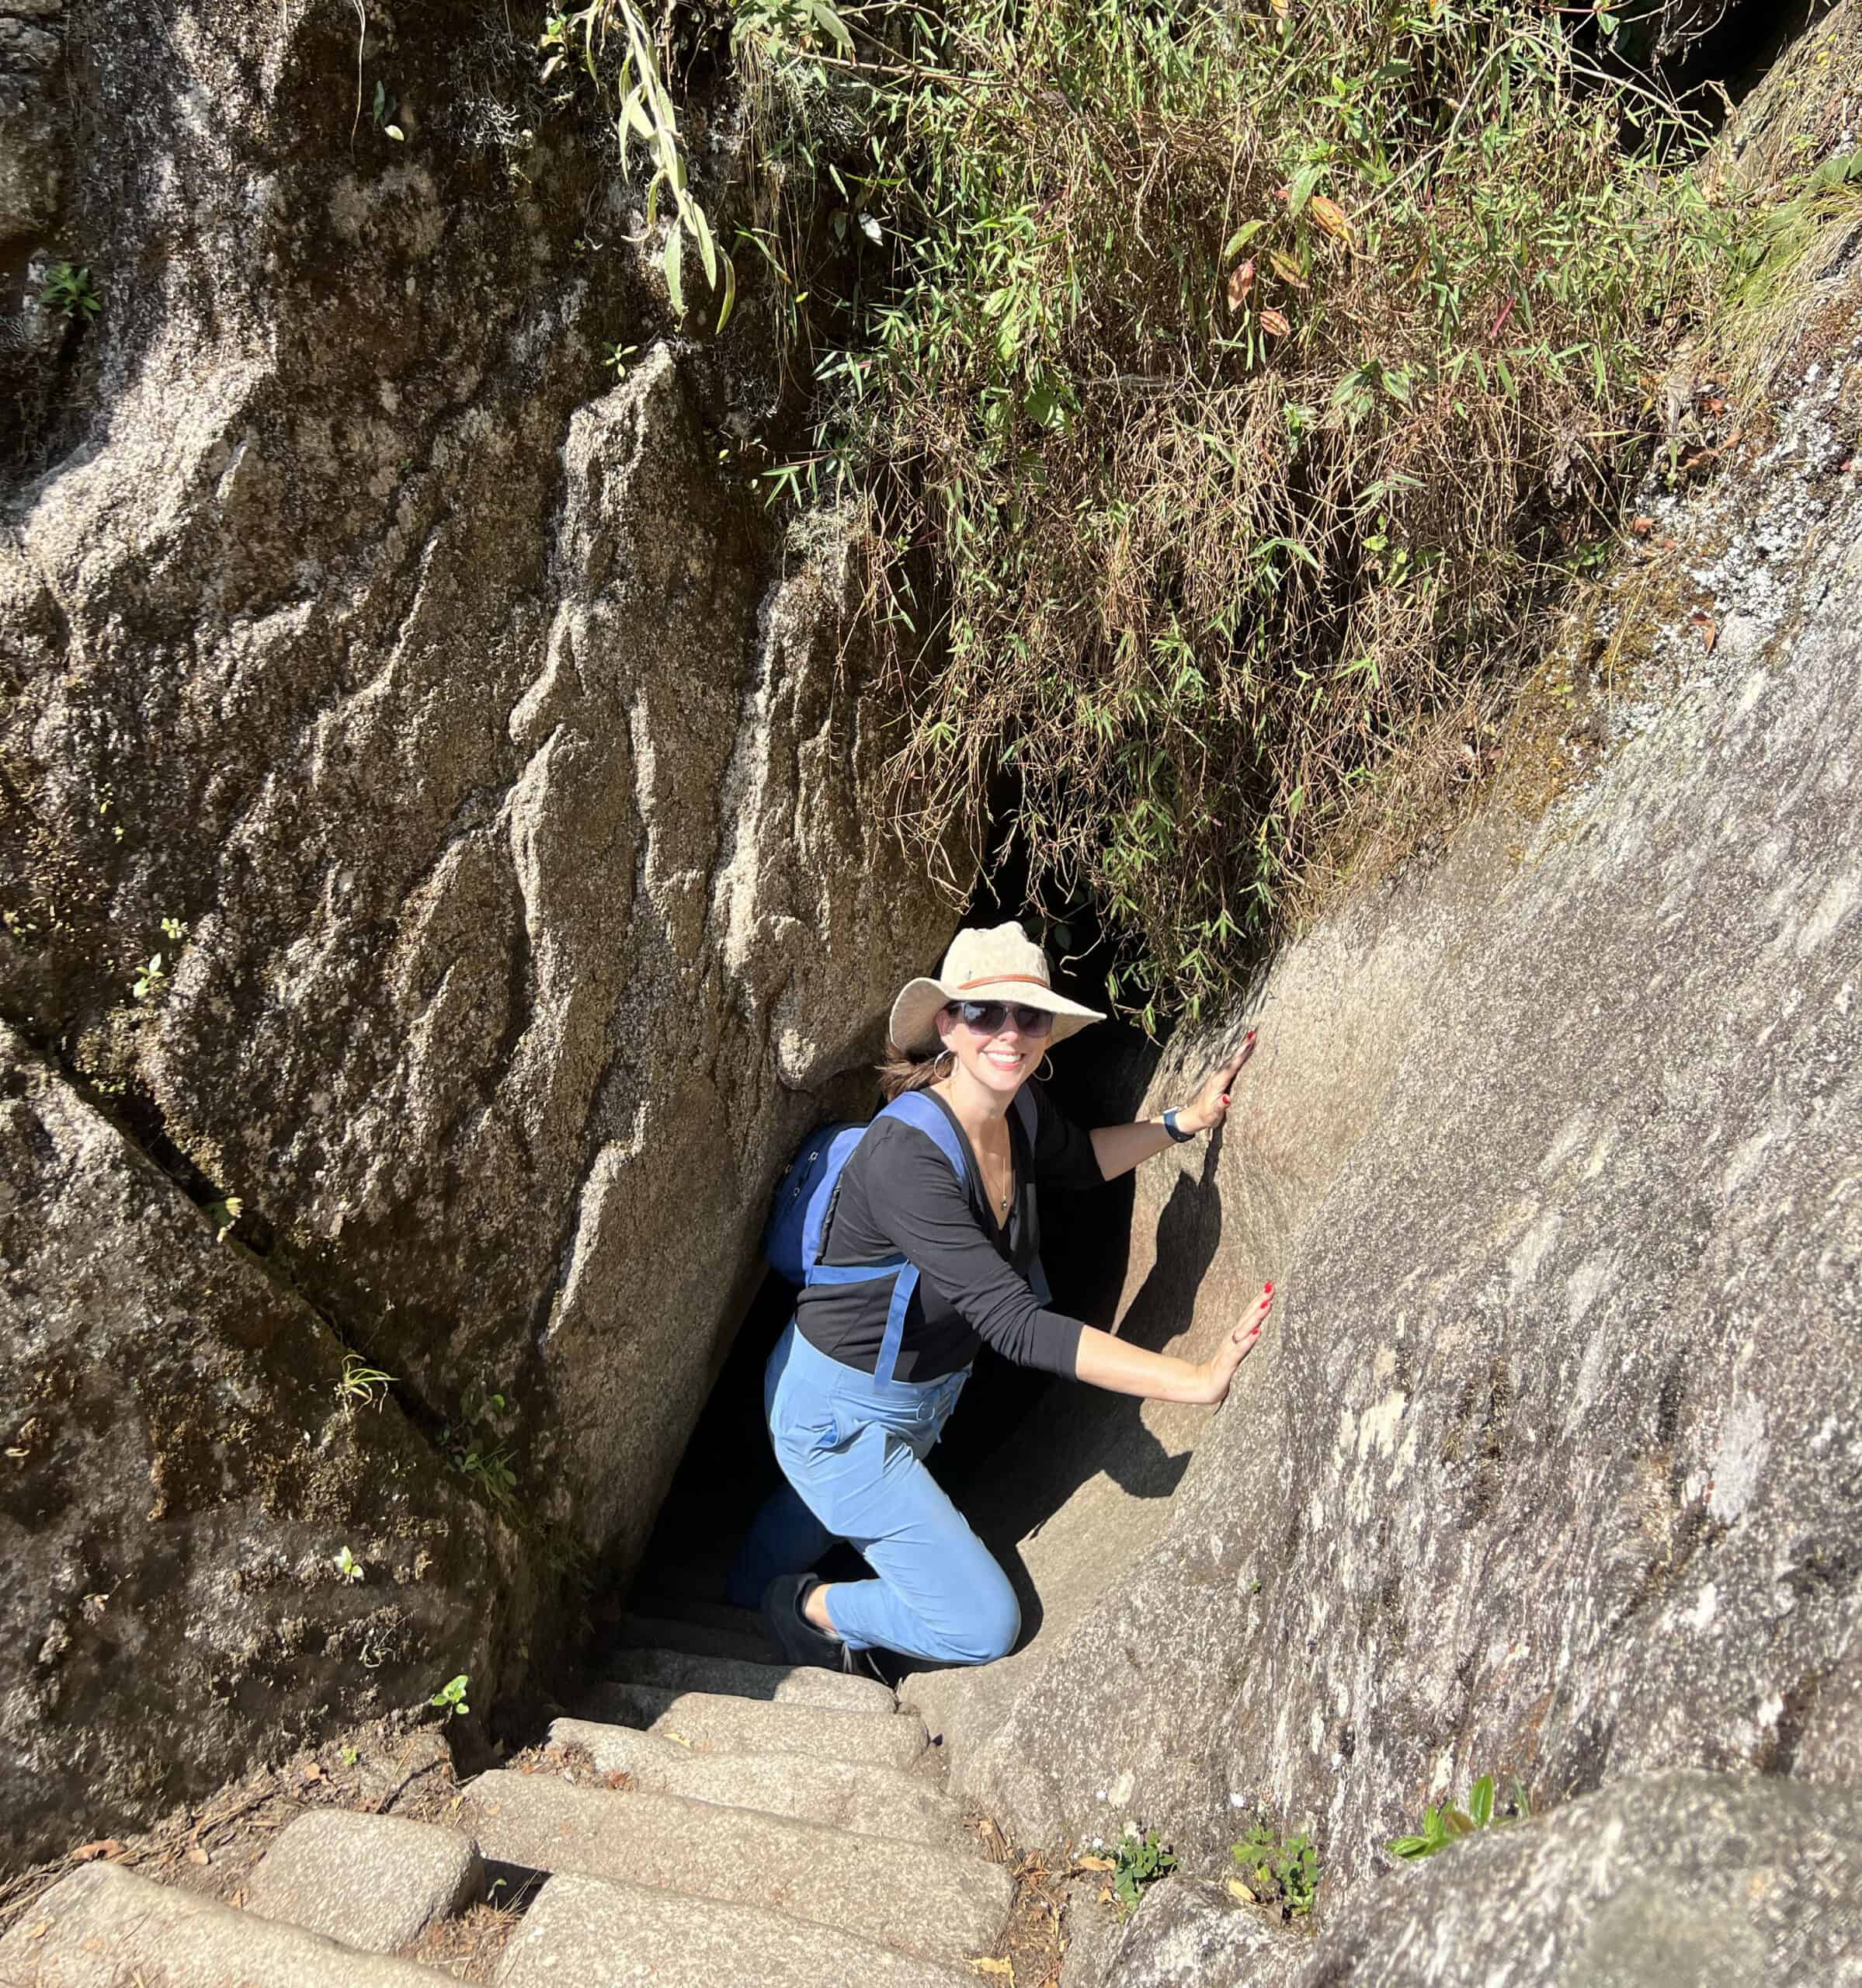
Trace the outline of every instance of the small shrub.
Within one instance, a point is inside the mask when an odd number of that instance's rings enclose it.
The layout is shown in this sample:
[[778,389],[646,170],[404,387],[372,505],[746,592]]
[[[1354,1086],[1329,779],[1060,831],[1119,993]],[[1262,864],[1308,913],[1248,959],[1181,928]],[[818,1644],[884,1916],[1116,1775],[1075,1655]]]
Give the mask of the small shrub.
[[1386,1847],[1398,1859],[1412,1861],[1433,1855],[1462,1837],[1499,1823],[1527,1818],[1530,1811],[1523,1788],[1516,1781],[1509,1802],[1496,1814],[1493,1777],[1483,1775],[1469,1790],[1465,1808],[1450,1803],[1426,1807],[1421,1833],[1395,1838]]
[[51,268],[36,300],[42,308],[85,321],[95,318],[102,309],[102,299],[92,283],[89,269],[64,262]]
[[1111,1885],[1121,1910],[1129,1913],[1137,1908],[1144,1889],[1174,1868],[1177,1861],[1170,1849],[1161,1844],[1155,1827],[1141,1835],[1135,1824],[1127,1823],[1116,1845]]
[[1231,1854],[1242,1875],[1234,1881],[1251,1901],[1277,1906],[1284,1920],[1304,1916],[1312,1910],[1321,1875],[1319,1856],[1310,1836],[1303,1832],[1286,1838],[1268,1821],[1261,1818],[1243,1840],[1231,1846]]
[[458,1422],[447,1424],[442,1432],[441,1447],[452,1469],[474,1484],[498,1510],[508,1514],[514,1509],[517,1479],[511,1465],[512,1452],[509,1443],[480,1431],[510,1406],[502,1392],[492,1392],[462,1409]]
[[469,1715],[471,1709],[466,1697],[470,1677],[462,1673],[441,1686],[427,1701],[431,1706],[442,1709],[448,1722],[457,1715]]
[[342,1372],[335,1386],[339,1400],[356,1402],[379,1408],[387,1399],[389,1390],[397,1377],[366,1363],[357,1352],[345,1352]]
[[333,1563],[340,1577],[347,1583],[360,1583],[364,1577],[364,1567],[354,1557],[349,1547],[345,1545],[333,1558]]

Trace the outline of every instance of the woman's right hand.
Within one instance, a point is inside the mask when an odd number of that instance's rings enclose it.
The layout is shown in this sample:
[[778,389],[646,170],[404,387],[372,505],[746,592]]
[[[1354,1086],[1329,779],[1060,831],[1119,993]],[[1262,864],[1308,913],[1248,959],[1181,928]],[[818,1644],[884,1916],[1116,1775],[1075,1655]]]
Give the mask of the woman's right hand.
[[1196,1399],[1209,1405],[1217,1405],[1225,1400],[1236,1368],[1258,1343],[1260,1333],[1272,1309],[1273,1286],[1269,1281],[1241,1322],[1225,1335],[1216,1350],[1200,1368],[1204,1389]]

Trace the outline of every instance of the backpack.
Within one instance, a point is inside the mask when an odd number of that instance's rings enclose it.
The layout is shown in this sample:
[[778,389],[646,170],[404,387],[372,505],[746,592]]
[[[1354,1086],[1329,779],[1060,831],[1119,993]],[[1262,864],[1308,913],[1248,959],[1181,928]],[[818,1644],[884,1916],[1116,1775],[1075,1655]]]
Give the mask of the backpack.
[[[884,1107],[868,1124],[844,1122],[825,1125],[811,1135],[798,1150],[776,1190],[763,1238],[764,1256],[777,1274],[798,1287],[874,1281],[891,1274],[896,1281],[892,1309],[901,1315],[918,1279],[918,1270],[900,1257],[870,1266],[825,1266],[820,1262],[842,1170],[870,1124],[888,1117],[899,1119],[928,1134],[943,1153],[961,1183],[967,1187],[967,1169],[961,1138],[943,1110],[922,1092],[907,1092]],[[1016,1094],[1012,1107],[1022,1124],[1030,1152],[1035,1142],[1037,1110],[1026,1084]],[[1037,1254],[1030,1282],[1044,1303],[1049,1294]]]

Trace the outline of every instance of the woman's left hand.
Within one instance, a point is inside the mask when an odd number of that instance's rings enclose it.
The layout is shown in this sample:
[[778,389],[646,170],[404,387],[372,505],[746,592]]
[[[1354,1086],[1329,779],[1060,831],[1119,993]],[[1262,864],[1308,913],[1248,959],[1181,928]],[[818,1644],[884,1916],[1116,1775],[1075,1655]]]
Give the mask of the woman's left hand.
[[1191,1103],[1179,1109],[1177,1123],[1186,1131],[1200,1131],[1222,1124],[1229,1112],[1234,1081],[1255,1052],[1256,1030],[1249,1030],[1237,1055],[1228,1064],[1218,1069],[1204,1083]]

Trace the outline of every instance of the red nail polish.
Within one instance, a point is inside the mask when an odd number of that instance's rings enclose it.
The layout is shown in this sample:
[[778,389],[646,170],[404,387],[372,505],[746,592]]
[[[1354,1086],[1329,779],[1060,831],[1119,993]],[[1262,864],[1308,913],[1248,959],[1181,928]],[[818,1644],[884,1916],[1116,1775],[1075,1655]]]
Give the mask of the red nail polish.
[[1228,1094],[1224,1093],[1221,1098],[1221,1102],[1225,1107],[1230,1104],[1230,1098]]
[[1264,1285],[1264,1293],[1271,1295],[1273,1287],[1271,1281],[1268,1281]]

